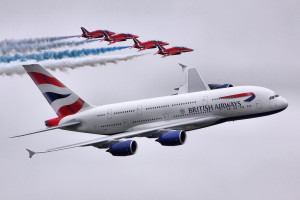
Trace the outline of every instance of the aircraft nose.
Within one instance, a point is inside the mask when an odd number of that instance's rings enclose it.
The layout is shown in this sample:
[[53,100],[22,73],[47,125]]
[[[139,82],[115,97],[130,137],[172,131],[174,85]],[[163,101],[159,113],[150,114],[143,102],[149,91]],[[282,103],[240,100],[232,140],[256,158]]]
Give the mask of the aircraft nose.
[[281,105],[282,109],[286,109],[288,106],[288,101],[284,98],[282,96],[281,101]]

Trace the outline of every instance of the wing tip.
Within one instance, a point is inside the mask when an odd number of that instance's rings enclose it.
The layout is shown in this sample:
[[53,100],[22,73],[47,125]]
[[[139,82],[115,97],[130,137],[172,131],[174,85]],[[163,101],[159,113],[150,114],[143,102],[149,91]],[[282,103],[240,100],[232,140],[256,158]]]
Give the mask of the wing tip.
[[29,154],[29,158],[32,158],[34,154],[35,154],[37,153],[31,150],[27,149],[25,150],[27,150]]
[[178,63],[182,68],[182,70],[184,70],[189,67],[180,63]]

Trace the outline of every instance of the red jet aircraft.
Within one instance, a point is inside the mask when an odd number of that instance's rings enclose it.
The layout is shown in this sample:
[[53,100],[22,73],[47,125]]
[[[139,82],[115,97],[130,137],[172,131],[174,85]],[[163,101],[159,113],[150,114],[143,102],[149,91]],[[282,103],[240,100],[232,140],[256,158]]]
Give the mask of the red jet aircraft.
[[170,43],[159,41],[153,40],[145,42],[140,42],[138,39],[134,38],[133,39],[133,40],[135,44],[130,48],[135,48],[139,49],[139,51],[145,50],[147,49],[156,48],[157,44],[161,45],[162,46],[167,45]]
[[110,35],[106,33],[108,32],[104,31],[103,33],[105,36],[100,42],[104,41],[108,41],[109,43],[108,45],[118,42],[122,41],[126,41],[128,39],[139,38],[137,37],[139,36],[125,33],[115,34],[117,35]]
[[187,52],[193,51],[194,50],[189,48],[183,47],[174,47],[167,49],[166,49],[158,44],[157,45],[157,46],[159,49],[160,50],[153,55],[159,54],[163,55],[163,57],[174,55],[178,55],[182,53]]
[[113,35],[116,33],[106,30],[98,30],[90,32],[88,31],[83,27],[81,27],[81,31],[82,29],[83,34],[78,37],[83,37],[89,39],[100,38],[104,37],[103,31],[104,33],[104,31],[109,35]]

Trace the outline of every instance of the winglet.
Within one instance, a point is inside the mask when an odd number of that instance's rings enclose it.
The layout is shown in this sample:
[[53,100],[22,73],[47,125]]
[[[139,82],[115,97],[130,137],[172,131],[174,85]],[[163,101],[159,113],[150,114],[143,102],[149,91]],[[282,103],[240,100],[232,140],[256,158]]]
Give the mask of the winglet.
[[179,64],[182,68],[183,73],[182,74],[182,78],[178,93],[179,94],[196,92],[210,90],[210,89],[200,74],[201,73],[198,73],[197,69],[193,67],[189,67],[180,63]]
[[37,153],[28,149],[26,149],[29,153],[29,158],[32,158],[34,154],[35,154]]
[[180,63],[178,63],[182,68],[182,70],[184,70],[188,67]]

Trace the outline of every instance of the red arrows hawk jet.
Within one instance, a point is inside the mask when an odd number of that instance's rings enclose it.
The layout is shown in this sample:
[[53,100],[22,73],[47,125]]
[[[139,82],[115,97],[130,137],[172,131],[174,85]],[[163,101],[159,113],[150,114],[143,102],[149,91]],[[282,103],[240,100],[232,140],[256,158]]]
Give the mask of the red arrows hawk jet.
[[166,49],[160,45],[158,43],[157,46],[159,49],[160,50],[153,55],[159,54],[163,55],[163,57],[174,55],[178,55],[182,53],[187,52],[193,51],[194,50],[189,48],[183,47],[178,47],[178,46],[167,49]]
[[133,40],[135,44],[130,48],[135,48],[139,49],[139,51],[145,50],[148,49],[156,48],[157,44],[162,45],[160,46],[169,45],[169,43],[155,40],[153,40],[145,42],[140,42],[138,39],[134,38],[133,39]]
[[99,42],[106,41],[110,42],[109,43],[108,45],[113,44],[117,42],[126,41],[128,39],[138,38],[139,36],[126,33],[122,33],[114,35],[110,35],[105,31],[102,33],[106,36]]
[[82,29],[83,34],[78,37],[83,37],[89,39],[100,38],[104,37],[103,31],[104,33],[104,31],[109,35],[113,35],[116,33],[106,30],[98,30],[90,32],[88,31],[83,27],[81,27],[81,31]]

